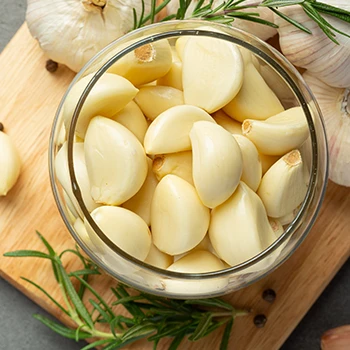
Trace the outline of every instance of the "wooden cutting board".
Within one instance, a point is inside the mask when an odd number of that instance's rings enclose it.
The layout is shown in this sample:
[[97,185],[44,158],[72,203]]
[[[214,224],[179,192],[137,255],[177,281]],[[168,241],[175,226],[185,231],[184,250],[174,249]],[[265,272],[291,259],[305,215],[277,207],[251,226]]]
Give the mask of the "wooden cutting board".
[[[55,111],[63,94],[74,75],[67,68],[61,67],[53,75],[45,70],[45,57],[34,40],[30,36],[27,28],[24,24],[0,56],[0,120],[4,125],[7,133],[11,135],[20,152],[23,163],[21,175],[17,184],[6,197],[0,199],[0,275],[33,300],[56,317],[66,323],[67,319],[51,302],[25,281],[21,280],[20,276],[29,277],[40,285],[44,285],[47,291],[60,301],[60,293],[53,277],[50,263],[34,258],[16,259],[2,257],[4,252],[22,249],[45,250],[35,234],[35,230],[39,230],[58,252],[75,244],[63,223],[55,204],[49,183],[47,150],[50,130]],[[229,348],[239,350],[272,350],[280,347],[348,257],[350,244],[350,188],[343,188],[329,182],[325,201],[316,224],[305,241],[292,257],[272,274],[244,290],[229,295],[224,298],[236,306],[252,309],[251,315],[236,320]],[[196,343],[184,342],[181,349],[217,349],[221,335],[220,330],[208,338]],[[116,283],[106,276],[102,276],[98,281],[93,281],[94,287],[108,299],[112,298],[108,290],[109,286]],[[278,297],[272,305],[261,298],[264,288],[274,288]],[[254,314],[264,313],[268,319],[265,328],[257,329],[253,323]],[[146,342],[140,342],[128,349],[151,349],[151,345]],[[64,260],[69,268],[78,268],[79,265],[75,258]],[[160,344],[160,349],[166,349],[169,342],[165,341]]]

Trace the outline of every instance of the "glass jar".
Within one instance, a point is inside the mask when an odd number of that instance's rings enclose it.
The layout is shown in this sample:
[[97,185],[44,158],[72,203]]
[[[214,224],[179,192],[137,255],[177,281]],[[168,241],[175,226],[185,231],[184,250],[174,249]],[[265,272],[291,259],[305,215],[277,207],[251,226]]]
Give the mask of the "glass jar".
[[[130,286],[149,293],[171,298],[194,298],[219,296],[245,287],[272,272],[292,254],[306,237],[317,217],[325,192],[328,170],[328,156],[324,125],[320,111],[314,97],[298,72],[277,50],[252,35],[228,26],[202,21],[189,21],[185,20],[159,23],[136,30],[113,42],[99,53],[77,74],[60,103],[53,125],[50,141],[49,160],[51,183],[55,199],[61,215],[69,231],[73,237],[91,259],[110,275]],[[250,51],[258,61],[261,68],[260,72],[269,86],[275,93],[285,108],[299,106],[303,109],[309,128],[309,137],[300,150],[309,170],[309,178],[307,194],[293,220],[285,229],[283,234],[272,244],[257,255],[238,265],[218,271],[203,273],[179,273],[158,268],[136,259],[117,247],[99,228],[92,218],[80,191],[73,164],[73,150],[79,141],[75,135],[76,124],[85,101],[93,86],[114,63],[141,46],[158,41],[166,40],[173,46],[176,39],[185,36],[203,36],[218,40],[226,40]],[[82,92],[69,126],[63,127],[62,109],[73,86],[87,74],[91,74],[91,80]],[[65,170],[68,174],[69,189],[65,192],[56,177],[55,168],[56,155],[65,139],[67,142],[67,162]],[[87,236],[83,220],[90,225],[96,234],[95,240]]]

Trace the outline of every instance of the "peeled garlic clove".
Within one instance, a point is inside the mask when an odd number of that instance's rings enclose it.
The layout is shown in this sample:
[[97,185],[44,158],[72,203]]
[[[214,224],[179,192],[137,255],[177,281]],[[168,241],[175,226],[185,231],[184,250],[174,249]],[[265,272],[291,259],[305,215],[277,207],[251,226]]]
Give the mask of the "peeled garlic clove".
[[282,224],[279,220],[272,218],[268,218],[269,222],[274,233],[276,237],[277,238],[281,236],[284,232],[284,230]]
[[175,50],[176,49],[172,49],[172,64],[170,69],[168,73],[162,77],[157,80],[157,85],[173,87],[179,90],[183,90],[182,79],[182,63]]
[[226,114],[223,110],[220,110],[215,112],[212,116],[216,123],[221,126],[225,129],[232,134],[237,134],[241,135],[242,133],[242,124],[233,119]]
[[329,163],[329,176],[332,181],[340,185],[350,187],[350,104],[350,84],[348,89],[333,88],[325,84],[317,77],[307,72],[302,75],[306,82],[310,87],[316,98],[322,112],[324,118],[327,134],[330,165]]
[[148,169],[147,177],[139,191],[131,198],[129,200],[122,204],[123,207],[132,211],[138,215],[146,222],[149,227],[151,223],[151,205],[155,189],[158,183],[158,181],[155,175],[152,170],[152,160],[147,157]]
[[8,135],[1,131],[0,132],[0,187],[0,196],[6,196],[8,192],[15,184],[18,178],[20,173],[21,163],[20,157],[17,149],[11,139]]
[[262,174],[262,167],[260,159],[259,154],[254,144],[247,138],[241,135],[233,135],[239,146],[242,154],[243,162],[243,167],[241,179],[246,185],[248,185],[255,193],[258,188],[261,180]]
[[280,113],[285,110],[282,105],[274,93],[266,83],[260,74],[252,63],[248,63],[244,69],[244,75],[243,84],[239,92],[223,109],[228,115],[238,121],[242,122],[246,119],[264,120],[276,114]]
[[150,125],[146,133],[144,141],[144,147],[147,154],[156,154],[171,153],[191,150],[191,144],[189,136],[189,133],[194,123],[201,120],[215,123],[214,119],[207,113],[203,110],[195,106],[187,105],[181,105],[172,107],[159,115]]
[[148,126],[147,122],[141,110],[135,102],[131,101],[119,112],[111,118],[120,124],[124,126],[134,134],[141,143],[143,143],[145,134],[147,130]]
[[[112,117],[129,103],[136,95],[138,91],[129,81],[124,78],[114,74],[104,73],[96,83],[88,95],[80,112],[76,126],[76,133],[79,137],[84,138],[86,130],[91,119],[97,115],[100,115],[106,117]],[[63,117],[66,129],[69,130],[73,115],[78,102],[83,92],[93,76],[93,74],[89,74],[77,82],[71,89],[66,98],[63,108]]]
[[182,91],[171,87],[165,86],[158,86],[153,86],[141,87],[138,93],[135,98],[135,100],[138,105],[147,118],[153,120],[159,115],[163,112],[170,108],[175,106],[184,104],[183,93]]
[[307,121],[303,111],[301,107],[293,107],[264,121],[252,120],[248,119],[243,122],[242,127],[243,135],[250,139],[255,145],[260,153],[267,155],[282,155],[292,150],[301,146],[304,141],[309,137],[309,131]]
[[156,246],[152,243],[151,246],[149,253],[146,258],[145,262],[151,265],[159,268],[166,269],[172,264],[173,264],[173,257],[158,250]]
[[186,151],[184,152],[172,153],[161,155],[156,156],[153,161],[153,171],[159,182],[165,175],[172,174],[180,177],[188,182],[193,186],[192,165],[192,151]]
[[184,49],[187,43],[190,38],[190,37],[185,36],[181,36],[176,40],[175,47],[176,51],[178,56],[181,61],[183,60],[183,55]]
[[[84,143],[73,143],[73,160],[74,168],[76,179],[80,189],[84,204],[89,212],[90,212],[99,206],[93,199],[90,192],[91,187],[87,170],[85,161],[84,148]],[[69,173],[68,160],[68,149],[67,142],[65,142],[60,149],[57,154],[55,158],[55,172],[58,180],[66,192],[68,196],[75,204],[78,208],[78,204],[73,193],[72,188],[71,178]]]
[[195,122],[192,128],[190,134],[193,156],[193,178],[196,190],[203,204],[210,208],[214,208],[228,199],[235,190],[239,183],[243,167],[243,163],[242,154],[239,146],[231,134],[220,126],[206,121]]
[[[68,213],[68,215],[71,220],[71,222],[74,222],[78,217],[82,217],[84,216],[82,210],[81,210],[75,197],[69,197],[69,196],[65,190],[64,189],[62,190],[63,194],[64,201],[66,205],[66,209]],[[74,205],[73,203],[74,201]]]
[[253,53],[247,49],[243,47],[239,47],[239,49],[241,53],[245,68],[249,63],[252,63],[257,70],[260,71],[260,65],[259,61]]
[[168,73],[171,67],[172,61],[172,55],[170,46],[167,40],[161,40],[146,44],[136,49],[123,57],[113,64],[108,70],[108,72],[120,75],[128,80],[136,86],[146,84],[158,79]]
[[210,252],[203,250],[199,250],[190,253],[186,255],[168,267],[168,270],[177,272],[188,273],[202,273],[221,270],[224,269],[224,265],[222,261]]
[[[136,214],[124,208],[112,206],[102,206],[92,211],[91,216],[97,225],[101,230],[114,244],[127,253],[137,259],[144,261],[149,253],[151,246],[151,233],[146,223]],[[102,241],[92,229],[89,224],[85,220],[85,226],[90,238],[93,242],[97,240],[99,246],[103,245]]]
[[262,166],[262,174],[265,174],[270,167],[281,157],[279,156],[271,156],[260,153],[259,155]]
[[266,248],[276,239],[274,233],[268,220],[264,206],[258,195],[241,181],[233,195],[225,202],[221,205],[213,209],[211,213],[211,221],[209,229],[209,236],[212,244],[219,257],[227,263],[232,266],[239,264],[256,255]]
[[91,241],[89,237],[88,233],[85,227],[84,223],[82,219],[78,217],[75,221],[73,226],[76,232],[81,240],[90,247],[92,242]]
[[186,255],[193,253],[195,251],[207,251],[216,256],[217,256],[217,254],[214,249],[211,243],[208,235],[207,234],[199,244],[189,251],[185,253],[179,255],[175,255],[174,258],[174,262],[181,259],[182,258]]
[[[281,223],[282,226],[288,225],[293,221],[297,214],[300,208],[300,205],[298,205],[293,211],[281,217],[273,219],[274,220],[276,220]],[[305,167],[305,164],[304,165]]]
[[180,254],[190,250],[198,244],[204,237],[208,229],[210,216],[209,209],[202,204],[196,192],[195,188],[186,181],[175,175],[166,175],[159,183],[154,193],[151,210],[151,222],[153,242],[158,249],[168,254],[173,255]]
[[182,60],[183,66],[183,87],[185,103],[201,107],[209,113],[215,112],[230,102],[237,94],[242,86],[243,78],[243,62],[241,54],[237,46],[228,42],[208,37],[190,37],[184,49]]
[[126,128],[120,124],[110,119],[102,117],[96,117],[91,120],[86,134],[85,143],[85,155],[87,170],[91,185],[91,194],[96,202],[112,205],[119,205],[126,201],[136,194],[140,189],[146,178],[148,169],[147,160],[143,147],[136,137]]
[[299,150],[293,150],[284,156],[273,165],[262,178],[258,192],[257,192],[263,202],[269,216],[276,218],[278,218],[288,214],[294,210],[304,200],[307,190],[304,178],[303,163]]

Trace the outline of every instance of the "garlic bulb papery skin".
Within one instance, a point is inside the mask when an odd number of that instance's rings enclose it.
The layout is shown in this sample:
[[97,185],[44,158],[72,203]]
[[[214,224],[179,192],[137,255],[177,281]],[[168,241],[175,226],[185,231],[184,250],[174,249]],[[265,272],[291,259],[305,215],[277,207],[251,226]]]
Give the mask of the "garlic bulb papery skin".
[[225,202],[212,210],[209,231],[210,240],[219,257],[231,266],[241,263],[253,257],[269,246],[276,238],[268,219],[265,208],[259,196],[241,181],[233,195]]
[[322,112],[325,122],[327,134],[330,166],[329,167],[329,178],[334,182],[340,185],[350,187],[350,86],[346,89],[336,88],[328,86],[315,76],[308,72],[304,72],[303,77],[311,89],[315,96]]
[[239,145],[232,135],[219,125],[204,121],[200,121],[193,124],[190,135],[193,157],[193,180],[198,194],[205,207],[213,208],[225,202],[232,194],[238,186],[242,174],[243,166],[243,159],[241,149]]
[[[277,34],[277,29],[269,26],[237,18],[233,21],[232,26],[245,31],[254,35],[265,41],[270,38]],[[274,21],[274,15],[272,11],[266,7],[260,7],[256,8],[252,8],[239,10],[241,12],[251,12],[260,13],[258,18],[266,20],[273,23]],[[253,5],[258,5],[263,1],[251,0],[246,0],[239,4],[239,6]],[[218,4],[222,2],[221,0]]]
[[[135,258],[144,261],[149,253],[151,246],[151,233],[146,223],[136,214],[124,208],[113,206],[102,206],[92,211],[91,216],[97,225],[106,236],[117,246],[121,249]],[[105,245],[102,241],[92,229],[85,218],[84,224],[90,239],[103,252]]]
[[102,117],[96,117],[91,120],[88,128],[84,144],[85,157],[87,170],[91,185],[91,197],[98,203],[112,205],[119,205],[133,197],[140,189],[146,178],[148,170],[147,157],[141,144],[138,140],[135,135],[122,125],[110,119]]
[[[340,45],[333,43],[322,31],[318,26],[317,23],[308,17],[300,6],[279,7],[280,11],[307,27],[312,31],[312,35],[305,33],[282,19],[278,16],[275,16],[275,23],[279,26],[278,30],[280,38],[280,44],[282,52],[291,63],[298,67],[302,67],[306,69],[321,80],[331,86],[345,88],[350,86],[350,76],[349,72],[350,62],[350,38],[340,34],[336,33],[336,39]],[[324,14],[322,14],[327,21],[336,28],[347,34],[350,34],[350,24]],[[328,0],[327,4],[350,11],[350,2],[347,0]]]
[[175,175],[166,175],[159,183],[155,191],[152,202],[151,213],[151,222],[153,242],[158,249],[170,255],[175,255],[184,253],[195,247],[204,237],[209,227],[210,213],[209,209],[203,205],[198,196],[195,188],[186,181]]
[[18,178],[20,173],[21,163],[20,157],[18,151],[10,137],[6,134],[4,132],[0,131],[0,186],[0,196],[6,196],[8,192],[15,184]]
[[[77,73],[82,68],[85,63],[109,43],[125,34],[133,29],[133,8],[135,8],[138,18],[140,14],[142,5],[140,0],[135,0],[123,1],[117,0],[54,0],[50,1],[40,0],[27,0],[27,6],[26,21],[32,36],[38,40],[41,47],[48,57],[57,62],[64,64]],[[151,0],[145,0],[145,12],[149,13]]]
[[[90,183],[85,162],[84,149],[84,143],[75,143],[73,146],[73,161],[75,174],[77,182],[81,191],[82,197],[85,205],[89,213],[100,205],[95,202],[91,196],[90,191]],[[67,142],[65,142],[60,149],[56,156],[55,161],[55,172],[58,180],[62,186],[68,196],[72,202],[72,205],[76,208],[80,208],[73,193],[71,180],[69,172],[68,161],[68,151]]]

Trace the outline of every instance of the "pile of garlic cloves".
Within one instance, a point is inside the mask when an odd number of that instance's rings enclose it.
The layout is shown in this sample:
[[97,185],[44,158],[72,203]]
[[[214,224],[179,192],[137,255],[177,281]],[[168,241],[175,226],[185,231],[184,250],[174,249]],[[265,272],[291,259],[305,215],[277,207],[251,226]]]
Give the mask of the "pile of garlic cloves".
[[[274,242],[294,218],[306,195],[309,179],[308,166],[304,160],[302,146],[310,141],[307,121],[301,106],[285,107],[263,78],[259,60],[248,51],[231,43],[208,37],[187,37],[176,41],[148,44],[141,48],[144,54],[152,53],[147,60],[136,60],[137,52],[131,52],[109,69],[90,91],[77,121],[73,151],[75,173],[86,207],[94,221],[114,244],[137,259],[170,271],[199,273],[219,270],[242,263],[258,254]],[[71,188],[67,159],[67,143],[64,138],[55,160],[56,176],[63,188],[65,200],[76,229],[102,253],[107,249],[80,211]],[[92,77],[91,72],[75,84],[66,99],[62,109],[65,130],[69,130],[73,111],[81,93]],[[140,68],[148,71],[140,81]]]

